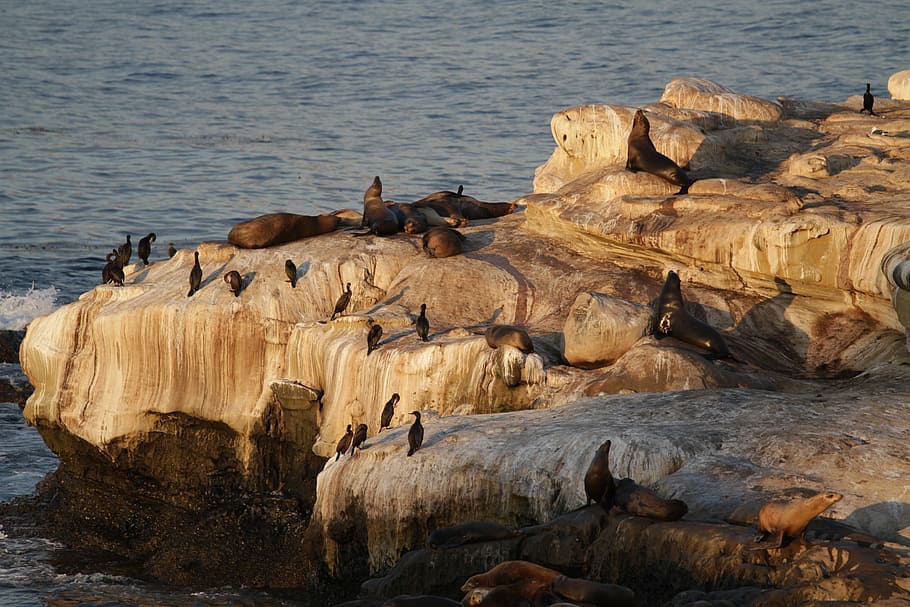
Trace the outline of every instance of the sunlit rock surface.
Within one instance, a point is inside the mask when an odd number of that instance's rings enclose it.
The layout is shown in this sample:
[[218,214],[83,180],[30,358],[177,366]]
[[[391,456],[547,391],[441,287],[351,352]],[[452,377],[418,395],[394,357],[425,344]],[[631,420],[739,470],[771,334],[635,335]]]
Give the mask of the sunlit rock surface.
[[910,70],[902,70],[891,75],[888,81],[888,90],[894,100],[910,100]]
[[[556,148],[513,215],[469,224],[462,255],[430,260],[408,235],[356,238],[344,230],[268,249],[241,250],[220,241],[198,245],[204,275],[201,291],[187,298],[192,249],[147,267],[129,266],[124,287],[101,286],[29,326],[20,351],[23,369],[35,388],[24,414],[62,459],[61,476],[189,512],[223,512],[232,496],[247,496],[238,524],[253,537],[280,537],[287,570],[301,557],[314,560],[284,584],[313,585],[319,567],[345,581],[385,572],[409,549],[421,547],[432,528],[482,518],[521,526],[542,524],[585,503],[582,477],[596,447],[609,437],[614,472],[689,503],[688,521],[742,520],[743,508],[783,491],[802,488],[836,490],[846,497],[825,515],[846,521],[863,533],[904,546],[910,541],[910,495],[905,403],[910,395],[906,330],[910,301],[893,277],[910,253],[910,109],[890,99],[879,118],[859,113],[852,96],[845,104],[753,100],[701,80],[668,84],[663,101],[647,107],[656,148],[691,170],[696,180],[686,196],[654,175],[625,172],[626,139],[634,108],[594,104],[558,112],[551,123]],[[214,574],[202,541],[194,558],[161,554],[155,541],[123,548],[136,524],[130,508],[95,500],[110,536],[96,546],[153,564],[152,575],[165,581],[218,583],[233,560],[262,567],[223,582],[273,586],[269,544],[221,552]],[[695,346],[647,335],[649,311],[670,269],[680,274],[687,313],[719,330],[730,347],[731,358],[710,361]],[[523,325],[534,340],[535,354],[487,347],[482,332],[491,322]],[[661,600],[687,589],[685,580],[712,580],[711,556],[694,562],[679,555],[674,576]],[[335,445],[348,423],[370,428],[365,448],[335,461]],[[412,410],[422,412],[426,438],[415,456],[405,456]],[[381,410],[393,392],[401,395],[390,429],[377,435]],[[354,295],[345,313],[329,322],[334,303],[349,281]],[[245,289],[235,298],[221,279],[229,269],[241,272]],[[413,321],[426,302],[431,339],[419,341]],[[371,321],[384,327],[379,348],[367,356],[366,334]],[[638,531],[618,545],[640,556],[648,552]],[[283,271],[286,258],[297,263],[299,282],[292,289]],[[685,545],[689,526],[672,527],[670,546]],[[296,503],[300,520],[282,531],[279,522]],[[61,496],[86,490],[75,483],[61,483]],[[787,581],[770,574],[754,583],[773,586]]]

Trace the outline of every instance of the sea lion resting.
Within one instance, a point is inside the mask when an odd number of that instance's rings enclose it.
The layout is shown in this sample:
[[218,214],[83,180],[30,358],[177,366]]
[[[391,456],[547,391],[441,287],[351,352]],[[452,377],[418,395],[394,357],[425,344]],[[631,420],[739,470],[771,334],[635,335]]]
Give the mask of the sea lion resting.
[[671,159],[657,151],[650,138],[650,123],[642,110],[638,109],[635,114],[628,139],[626,169],[632,172],[643,171],[657,176],[673,184],[681,187],[677,194],[685,194],[694,180],[690,178],[684,170]]
[[398,203],[386,199],[385,204],[396,216],[401,230],[408,234],[416,234],[425,232],[429,226],[429,222],[425,213],[421,210],[408,203]]
[[762,541],[770,535],[774,536],[778,548],[782,546],[785,537],[802,537],[810,521],[816,516],[843,498],[842,494],[831,492],[822,492],[807,498],[796,500],[791,502],[773,501],[767,503],[761,508],[758,518],[758,526],[760,534],[755,541]]
[[679,276],[673,271],[669,271],[664,285],[658,298],[654,316],[652,322],[652,333],[659,339],[665,336],[671,336],[684,342],[701,347],[712,352],[712,358],[726,358],[730,355],[725,341],[718,331],[709,325],[692,316],[686,311],[684,302],[681,292]]
[[487,328],[484,335],[487,343],[491,348],[495,349],[502,345],[510,345],[520,350],[525,353],[534,353],[534,348],[530,337],[524,329],[510,325],[502,325],[496,324]]
[[440,216],[451,218],[457,222],[460,227],[466,226],[469,220],[475,220],[486,219],[503,216],[512,213],[515,207],[515,203],[490,203],[482,201],[470,196],[463,195],[460,187],[458,192],[442,191],[431,194],[413,203],[414,206],[419,208],[423,207],[431,209]]
[[527,580],[535,580],[541,582],[545,586],[550,586],[556,578],[562,574],[555,570],[526,561],[518,560],[502,562],[486,572],[472,576],[462,585],[461,590],[465,592],[478,588],[493,588]]
[[636,607],[638,603],[634,591],[627,587],[615,584],[601,583],[579,578],[572,578],[560,575],[552,581],[552,589],[557,595],[570,600],[595,605],[599,607]]
[[423,234],[422,241],[423,249],[430,257],[439,258],[443,258],[458,255],[462,250],[462,245],[466,238],[463,234],[452,228],[439,226],[433,228]]
[[228,235],[228,241],[235,246],[247,249],[264,248],[334,231],[340,222],[339,217],[332,215],[323,215],[311,216],[288,213],[271,213],[236,224],[230,231]]
[[651,490],[636,483],[633,479],[623,478],[616,485],[615,504],[621,509],[631,515],[651,518],[664,521],[674,521],[683,517],[688,511],[687,505],[682,501],[677,499],[667,500],[660,497]]
[[485,521],[472,521],[434,530],[429,536],[428,543],[429,548],[440,549],[449,548],[471,543],[501,540],[512,538],[521,535],[522,531],[495,522]]

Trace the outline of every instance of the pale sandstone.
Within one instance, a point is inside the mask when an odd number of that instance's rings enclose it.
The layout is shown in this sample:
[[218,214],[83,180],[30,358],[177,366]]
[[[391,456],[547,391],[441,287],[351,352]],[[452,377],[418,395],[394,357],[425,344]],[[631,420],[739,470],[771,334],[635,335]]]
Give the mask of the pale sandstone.
[[910,70],[904,70],[895,73],[890,76],[888,82],[888,90],[894,100],[910,100]]
[[697,78],[674,78],[666,86],[659,102],[678,108],[684,108],[714,112],[726,115],[740,121],[777,121],[781,115],[781,109],[779,104],[755,97],[736,93],[730,89],[705,79]]

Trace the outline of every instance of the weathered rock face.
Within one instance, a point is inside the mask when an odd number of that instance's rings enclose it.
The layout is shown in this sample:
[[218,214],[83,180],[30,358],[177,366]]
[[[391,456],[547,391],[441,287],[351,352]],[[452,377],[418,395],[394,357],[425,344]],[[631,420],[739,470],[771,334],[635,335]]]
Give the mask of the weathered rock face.
[[[829,515],[849,519],[865,532],[904,542],[910,511],[899,479],[906,477],[907,334],[892,304],[893,269],[906,259],[910,230],[909,144],[910,110],[893,104],[880,119],[840,106],[782,101],[778,118],[758,113],[766,105],[696,81],[668,86],[665,103],[648,107],[657,149],[693,169],[698,180],[683,197],[656,176],[623,171],[631,109],[602,106],[577,107],[553,117],[556,149],[516,214],[467,226],[464,253],[432,260],[420,252],[419,239],[404,236],[357,238],[339,231],[269,249],[243,250],[218,242],[198,246],[204,276],[201,291],[186,297],[192,250],[148,267],[129,266],[125,287],[102,286],[30,325],[21,349],[22,366],[35,388],[24,412],[61,458],[61,503],[85,504],[89,489],[144,498],[99,507],[103,547],[147,563],[151,576],[181,583],[197,580],[273,585],[268,555],[282,555],[291,583],[309,587],[324,567],[333,575],[353,580],[386,570],[434,528],[477,518],[522,525],[545,523],[585,502],[581,479],[596,447],[610,437],[615,472],[689,503],[689,520],[729,517],[746,503],[795,487],[835,490],[845,495]],[[206,514],[208,539],[216,542],[222,513],[249,542],[208,562],[202,549],[189,562],[161,552],[154,525],[142,526],[144,542],[130,542],[137,516],[159,521],[165,509]],[[679,272],[688,313],[720,330],[733,356],[708,361],[695,346],[642,334],[668,269]],[[526,326],[534,341],[535,354],[487,346],[481,332],[491,322]],[[365,450],[327,461],[348,423],[370,427]],[[414,410],[422,411],[426,435],[421,450],[407,458],[407,435]],[[381,409],[394,391],[402,395],[390,429],[376,436]],[[412,325],[422,302],[427,304],[431,340],[420,342]],[[346,314],[328,322],[335,301],[348,281],[354,293]],[[231,269],[242,273],[245,289],[235,298],[220,277]],[[692,580],[710,580],[712,568],[677,558]],[[378,349],[367,355],[366,332],[370,319],[384,328]],[[288,257],[297,264],[299,283],[292,289],[283,271]],[[644,553],[637,531],[617,545]],[[893,135],[870,134],[871,124]]]
[[888,81],[888,90],[894,100],[910,100],[910,70],[902,70],[891,75]]

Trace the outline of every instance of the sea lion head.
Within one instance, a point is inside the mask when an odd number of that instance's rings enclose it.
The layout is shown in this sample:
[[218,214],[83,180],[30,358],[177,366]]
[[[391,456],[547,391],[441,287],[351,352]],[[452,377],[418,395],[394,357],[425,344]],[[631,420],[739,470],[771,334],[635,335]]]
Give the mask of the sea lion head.
[[634,115],[631,134],[638,136],[642,135],[647,136],[649,135],[650,125],[648,120],[643,110],[638,109]]
[[382,184],[379,176],[375,176],[373,181],[369,187],[366,191],[364,195],[364,199],[365,201],[370,198],[381,197],[382,191]]

